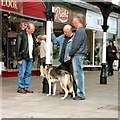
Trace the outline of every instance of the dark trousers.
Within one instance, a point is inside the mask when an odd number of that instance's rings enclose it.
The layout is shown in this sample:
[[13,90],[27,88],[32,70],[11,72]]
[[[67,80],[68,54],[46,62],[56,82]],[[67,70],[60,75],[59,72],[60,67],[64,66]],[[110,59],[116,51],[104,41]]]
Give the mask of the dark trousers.
[[114,58],[109,58],[108,63],[108,75],[113,75],[113,66]]

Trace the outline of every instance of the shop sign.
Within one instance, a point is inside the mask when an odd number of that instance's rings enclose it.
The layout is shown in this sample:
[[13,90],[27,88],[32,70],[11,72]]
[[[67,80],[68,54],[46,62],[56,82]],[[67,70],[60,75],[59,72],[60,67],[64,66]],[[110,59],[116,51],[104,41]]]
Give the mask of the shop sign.
[[[102,31],[103,19],[102,15],[98,13],[96,13],[92,11],[90,11],[88,10],[86,14],[86,24],[87,22],[86,28],[96,30]],[[108,17],[108,22],[107,23],[109,27],[107,31],[107,32],[111,33],[116,34],[117,30],[117,18],[112,17]]]
[[[81,14],[81,11],[74,11],[64,6],[60,5],[55,5],[53,9],[54,14],[55,12],[54,20],[55,22],[67,24],[71,24],[71,22],[73,18],[73,16],[80,14]],[[85,21],[84,20],[84,22],[85,22]]]
[[54,20],[57,21],[64,23],[68,22],[69,16],[70,13],[68,12],[70,11],[65,8],[61,7],[55,7],[54,9],[55,15]]
[[0,4],[2,8],[2,9],[12,11],[21,13],[22,6],[21,8],[21,6],[22,2],[18,2],[15,0],[1,0],[0,3]]
[[10,7],[16,9],[18,9],[17,2],[10,0],[2,0],[1,3],[2,6],[5,6],[9,8]]

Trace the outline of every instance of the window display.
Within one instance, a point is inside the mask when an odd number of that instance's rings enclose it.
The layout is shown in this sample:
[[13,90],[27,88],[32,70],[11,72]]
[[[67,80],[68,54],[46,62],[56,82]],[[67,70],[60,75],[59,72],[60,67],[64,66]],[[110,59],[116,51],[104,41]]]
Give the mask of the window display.
[[[17,33],[21,30],[24,30],[26,28],[28,21],[33,21],[34,23],[34,20],[30,20],[14,14],[11,14],[5,13],[9,15],[6,16],[1,16],[3,17],[2,22],[2,61],[4,64],[4,69],[17,69],[17,62],[15,52],[15,45]],[[43,22],[40,22],[35,21],[36,30],[35,31],[35,37],[39,34],[45,33],[44,32],[44,28],[41,29],[41,27],[45,27],[44,26]],[[37,58],[35,64],[33,65],[33,69],[37,69]],[[3,14],[4,15],[4,11]],[[39,26],[38,24],[39,23]]]

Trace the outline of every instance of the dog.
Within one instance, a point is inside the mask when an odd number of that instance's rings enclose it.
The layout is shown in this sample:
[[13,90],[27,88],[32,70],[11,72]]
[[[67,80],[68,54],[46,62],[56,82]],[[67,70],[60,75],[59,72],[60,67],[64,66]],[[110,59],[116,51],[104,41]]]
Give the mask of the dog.
[[[64,99],[63,100],[67,98],[65,97],[67,97],[69,92],[73,94],[73,99],[75,97],[75,93],[73,87],[73,77],[72,76],[68,71],[60,69],[59,67],[48,66],[46,72],[46,77],[48,81],[49,87],[49,93],[46,95],[48,96],[52,95],[51,87],[51,83],[53,83],[53,95],[56,95],[56,81],[59,81],[62,89],[65,91],[65,95],[60,99]],[[67,89],[69,88],[69,90]],[[68,85],[68,88],[67,87]]]

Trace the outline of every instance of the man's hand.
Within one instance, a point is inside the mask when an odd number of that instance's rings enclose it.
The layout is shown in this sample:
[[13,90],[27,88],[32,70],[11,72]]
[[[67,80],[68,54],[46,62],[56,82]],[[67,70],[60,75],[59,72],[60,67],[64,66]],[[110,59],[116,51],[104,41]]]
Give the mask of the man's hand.
[[117,52],[114,50],[112,50],[112,52]]
[[51,33],[53,33],[53,28],[51,28]]
[[72,58],[73,57],[69,56],[67,58],[68,61],[72,60]]
[[22,65],[22,61],[18,61],[18,64]]

